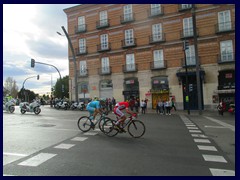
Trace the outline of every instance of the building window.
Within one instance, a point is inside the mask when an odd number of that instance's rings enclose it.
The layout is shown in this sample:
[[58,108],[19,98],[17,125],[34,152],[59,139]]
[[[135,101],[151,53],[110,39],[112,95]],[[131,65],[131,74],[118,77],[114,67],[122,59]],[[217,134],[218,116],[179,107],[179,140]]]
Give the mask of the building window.
[[108,16],[107,11],[101,11],[99,15],[100,19],[100,21],[99,25],[102,26],[107,26],[108,24]]
[[189,49],[186,50],[186,60],[187,66],[191,66],[196,65],[195,51],[194,46],[195,45],[191,45],[190,44]]
[[82,16],[78,17],[78,23],[77,32],[85,32],[86,30],[85,17],[86,16]]
[[104,50],[109,49],[108,44],[108,35],[106,34],[102,34],[104,35],[101,35],[100,39],[101,37],[101,50]]
[[161,10],[161,4],[151,4],[151,16],[154,16],[162,13]]
[[79,53],[82,54],[86,53],[86,41],[84,37],[83,39],[79,39]]
[[228,11],[223,11],[218,13],[218,30],[221,31],[227,31],[232,29],[231,24],[231,19],[230,10],[226,10]]
[[184,18],[183,21],[183,35],[184,37],[188,37],[193,36],[193,26],[192,17],[188,18]]
[[156,41],[161,41],[163,39],[162,34],[162,24],[160,23],[161,24],[156,24],[152,25],[152,31],[153,39],[151,40]]
[[113,89],[113,87],[112,80],[102,80],[100,83],[100,90],[104,90]]
[[181,8],[182,10],[187,9],[188,9],[192,8],[192,4],[181,4]]
[[101,65],[102,63],[101,70],[101,71],[103,74],[110,73],[109,60],[109,58],[107,57],[103,57],[101,60]]
[[220,43],[221,57],[221,62],[233,61],[234,59],[233,48],[232,44],[232,40],[227,40],[229,41],[223,41]]
[[123,11],[124,9],[124,21],[129,21],[133,20],[132,5],[125,5]]
[[128,46],[134,45],[134,40],[133,29],[128,29],[130,30],[125,30],[125,45]]
[[154,68],[159,68],[164,67],[163,52],[163,50],[156,50],[153,52],[154,58]]
[[87,68],[86,61],[80,61],[80,76],[84,76],[87,75]]
[[135,63],[135,59],[134,54],[127,54],[126,57],[126,70],[129,71],[135,71],[136,70]]

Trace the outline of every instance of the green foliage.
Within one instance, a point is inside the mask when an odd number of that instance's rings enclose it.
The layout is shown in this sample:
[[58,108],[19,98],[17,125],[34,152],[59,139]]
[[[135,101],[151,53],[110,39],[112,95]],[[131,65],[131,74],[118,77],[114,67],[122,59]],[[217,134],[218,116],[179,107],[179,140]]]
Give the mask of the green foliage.
[[[69,76],[66,76],[62,78],[62,81],[59,80],[61,79],[58,79],[54,87],[54,93],[53,91],[54,97],[60,98],[63,98],[65,96],[67,98],[69,98]],[[64,92],[62,92],[62,83],[64,86]]]

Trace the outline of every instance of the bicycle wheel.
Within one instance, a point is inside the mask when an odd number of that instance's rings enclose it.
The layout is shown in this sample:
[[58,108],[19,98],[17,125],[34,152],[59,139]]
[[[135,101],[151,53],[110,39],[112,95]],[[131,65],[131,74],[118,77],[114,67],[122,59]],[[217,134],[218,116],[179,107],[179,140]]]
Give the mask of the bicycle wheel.
[[108,120],[107,120],[103,123],[102,127],[103,131],[104,134],[110,137],[116,136],[118,133],[119,132],[117,128],[115,128],[114,120],[110,119]]
[[135,138],[139,138],[143,136],[145,132],[145,126],[143,122],[139,120],[132,120],[132,121],[128,126],[128,132],[131,136]]
[[104,133],[103,126],[104,122],[109,121],[107,120],[111,120],[111,119],[107,117],[102,117],[104,118],[101,118],[98,125],[99,125],[99,129]]
[[78,123],[78,127],[81,131],[86,132],[90,130],[91,128],[91,122],[89,118],[90,117],[85,116],[81,116],[83,117],[79,118]]

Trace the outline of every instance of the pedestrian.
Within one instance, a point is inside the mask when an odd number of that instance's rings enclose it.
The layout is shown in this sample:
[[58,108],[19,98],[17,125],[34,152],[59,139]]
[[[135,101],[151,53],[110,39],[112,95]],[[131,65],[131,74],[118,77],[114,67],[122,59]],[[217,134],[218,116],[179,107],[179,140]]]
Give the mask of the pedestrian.
[[171,101],[171,110],[173,107],[175,112],[176,111],[175,102],[174,103],[174,98],[172,98]]
[[148,100],[149,99],[145,98],[145,111],[147,111],[147,108]]
[[171,115],[170,110],[171,106],[170,108],[170,101],[168,99],[165,103],[166,111],[166,115]]
[[142,100],[140,104],[142,110],[142,114],[145,114],[146,104],[144,100]]
[[159,114],[161,113],[160,107],[161,105],[161,100],[158,100],[156,107],[156,113]]
[[226,103],[222,100],[221,100],[218,105],[217,107],[219,115],[222,115],[223,117],[223,114],[226,108]]
[[135,102],[135,109],[138,114],[139,109],[138,111],[139,107],[139,99],[136,99]]

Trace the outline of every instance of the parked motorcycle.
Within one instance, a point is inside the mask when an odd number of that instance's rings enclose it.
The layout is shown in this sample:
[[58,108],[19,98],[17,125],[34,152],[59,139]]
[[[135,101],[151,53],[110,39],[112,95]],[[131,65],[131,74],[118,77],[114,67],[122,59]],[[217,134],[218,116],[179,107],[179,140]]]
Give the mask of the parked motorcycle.
[[235,104],[230,104],[229,107],[228,112],[232,113],[230,114],[235,114]]
[[67,110],[70,106],[69,106],[68,102],[64,101],[60,101],[62,102],[59,102],[54,106],[58,109],[63,109]]
[[75,110],[76,109],[82,111],[84,110],[85,106],[83,102],[78,102],[80,103],[74,102],[73,102],[70,107],[71,110]]
[[24,102],[20,103],[20,111],[23,115],[24,114],[27,112],[33,112],[37,115],[41,112],[40,103],[36,101],[33,102],[29,104],[28,102]]
[[5,111],[12,113],[15,111],[15,103],[16,103],[14,99],[11,99],[11,100],[7,102],[3,101],[3,110],[7,110]]

